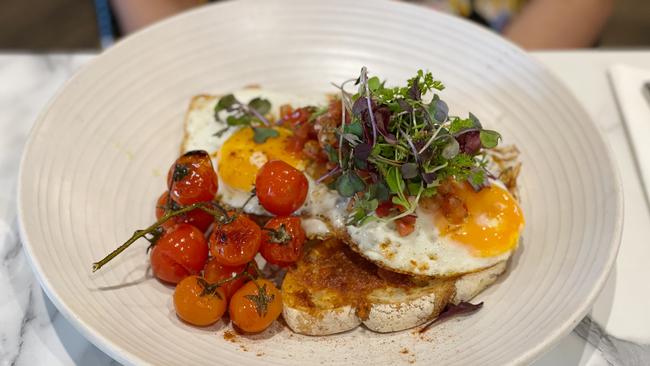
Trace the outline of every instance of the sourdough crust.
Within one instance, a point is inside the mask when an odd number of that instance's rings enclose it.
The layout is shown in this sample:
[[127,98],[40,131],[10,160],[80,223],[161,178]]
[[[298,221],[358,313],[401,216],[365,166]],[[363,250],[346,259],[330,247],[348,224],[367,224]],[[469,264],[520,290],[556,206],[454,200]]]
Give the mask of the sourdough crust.
[[[332,308],[328,308],[323,304],[310,308],[299,306],[291,299],[293,292],[287,291],[283,283],[283,316],[288,326],[296,333],[317,336],[328,335],[347,331],[353,329],[362,324],[372,331],[383,333],[399,331],[419,326],[436,318],[449,303],[456,304],[463,301],[468,301],[495,282],[499,275],[505,271],[508,261],[504,261],[483,270],[455,278],[436,278],[422,287],[408,291],[400,288],[387,288],[375,291],[368,296],[369,308],[367,315],[362,319],[359,315],[360,309],[353,309],[348,305]],[[291,287],[294,291],[296,284],[292,283]]]

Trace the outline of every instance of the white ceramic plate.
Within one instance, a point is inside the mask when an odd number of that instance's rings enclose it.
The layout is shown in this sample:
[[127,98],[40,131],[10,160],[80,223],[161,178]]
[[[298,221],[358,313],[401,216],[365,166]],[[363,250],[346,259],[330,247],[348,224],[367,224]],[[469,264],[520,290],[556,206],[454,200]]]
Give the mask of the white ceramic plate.
[[[226,2],[176,17],[139,33],[105,52],[74,77],[41,115],[31,135],[22,161],[19,185],[19,209],[23,242],[42,286],[62,313],[89,339],[120,362],[131,364],[397,364],[404,363],[472,365],[524,364],[532,361],[578,324],[599,291],[615,257],[621,231],[622,203],[617,173],[601,136],[578,103],[556,79],[519,49],[478,26],[411,5],[371,0],[287,1]],[[253,83],[288,93],[331,93],[330,81],[339,82],[357,75],[362,65],[393,83],[400,83],[420,68],[430,69],[448,85],[443,95],[457,114],[464,115],[470,108],[488,126],[499,130],[507,142],[519,145],[524,165],[520,183],[527,223],[522,244],[506,275],[479,297],[486,304],[478,314],[445,322],[421,337],[409,331],[393,334],[374,334],[362,329],[331,337],[303,337],[277,326],[258,336],[225,341],[223,323],[204,330],[183,325],[172,312],[171,290],[150,277],[144,243],[134,246],[97,274],[91,274],[91,265],[137,229],[152,222],[155,199],[164,189],[164,173],[179,151],[183,114],[191,96],[200,93],[225,93]]]

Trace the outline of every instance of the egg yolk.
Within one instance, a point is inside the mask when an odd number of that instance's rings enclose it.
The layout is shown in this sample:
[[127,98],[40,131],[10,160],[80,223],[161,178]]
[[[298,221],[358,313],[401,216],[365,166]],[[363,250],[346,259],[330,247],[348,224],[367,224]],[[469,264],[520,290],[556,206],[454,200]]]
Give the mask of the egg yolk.
[[279,135],[268,139],[262,143],[256,143],[253,139],[254,133],[252,128],[241,128],[225,141],[218,154],[218,174],[227,186],[249,192],[253,187],[257,173],[260,167],[270,160],[282,160],[298,169],[303,170],[305,165],[301,158],[300,154],[287,151],[286,147],[288,138],[293,134],[288,130],[283,128],[275,128]]
[[451,223],[445,215],[439,209],[435,216],[436,225],[442,236],[452,239],[468,247],[474,255],[481,257],[492,257],[512,250],[517,246],[520,233],[524,225],[524,218],[520,207],[512,195],[506,190],[494,184],[477,192],[467,183],[455,183],[453,187],[451,194],[462,202],[466,210],[466,214],[460,223]]

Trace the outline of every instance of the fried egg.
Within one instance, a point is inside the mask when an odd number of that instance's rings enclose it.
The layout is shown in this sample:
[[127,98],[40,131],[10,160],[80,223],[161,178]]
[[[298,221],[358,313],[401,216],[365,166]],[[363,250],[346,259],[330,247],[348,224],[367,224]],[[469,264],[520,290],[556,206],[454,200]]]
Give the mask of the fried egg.
[[[397,233],[394,222],[379,219],[359,227],[346,225],[348,201],[332,190],[308,176],[309,188],[307,198],[303,206],[294,213],[302,218],[303,226],[308,236],[323,238],[342,235],[355,250],[368,259],[387,269],[410,274],[430,276],[452,276],[478,271],[507,260],[516,248],[524,223],[523,215],[516,200],[499,181],[493,180],[489,187],[476,192],[467,184],[455,184],[454,195],[462,200],[467,210],[466,218],[461,223],[451,223],[439,209],[419,207],[416,211],[417,218],[414,232],[404,237]],[[233,207],[242,207],[250,197],[257,171],[266,161],[274,159],[282,160],[302,171],[307,163],[298,155],[288,152],[285,148],[287,140],[293,132],[278,127],[279,136],[260,144],[253,142],[253,133],[250,128],[232,127],[221,134],[214,135],[225,126],[214,121],[214,107],[219,98],[203,96],[195,98],[186,117],[184,151],[202,149],[210,152],[219,177],[219,198],[221,202]],[[288,104],[297,107],[312,105],[324,105],[328,100],[324,97],[299,97],[257,89],[246,89],[234,94],[239,101],[247,102],[256,97],[263,97],[271,102],[276,116],[281,105]],[[270,215],[253,196],[243,210],[249,214]]]
[[[268,160],[283,160],[299,170],[304,170],[306,163],[298,154],[287,151],[286,144],[292,132],[283,128],[275,128],[279,135],[260,144],[254,142],[252,129],[241,127],[231,127],[219,134],[227,125],[215,121],[214,108],[219,98],[211,96],[199,96],[194,98],[186,115],[185,128],[185,138],[182,148],[183,152],[194,150],[205,150],[211,155],[219,180],[219,201],[232,207],[244,207],[244,212],[259,215],[271,215],[259,203],[256,197],[249,200],[257,172]],[[312,105],[326,105],[327,97],[300,97],[254,88],[248,88],[234,93],[237,100],[246,103],[256,97],[262,97],[270,101],[273,109],[271,113],[278,117],[280,106],[288,104],[295,108]],[[309,185],[308,196],[304,205],[295,213],[300,215],[307,211],[312,211],[311,207],[317,204],[323,194],[328,194],[335,198],[338,194],[329,191],[325,192],[314,188],[316,182],[308,176]],[[308,234],[316,235],[328,231],[323,222],[307,221]]]

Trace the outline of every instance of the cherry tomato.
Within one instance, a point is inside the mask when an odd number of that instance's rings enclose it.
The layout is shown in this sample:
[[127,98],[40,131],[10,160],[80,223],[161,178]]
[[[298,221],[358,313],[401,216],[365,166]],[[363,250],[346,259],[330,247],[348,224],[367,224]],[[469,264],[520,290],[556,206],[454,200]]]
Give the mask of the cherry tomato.
[[235,220],[226,224],[216,224],[209,238],[210,251],[215,260],[219,263],[229,266],[237,266],[245,264],[251,261],[258,251],[261,243],[261,230],[258,225],[244,214],[229,213],[235,216]]
[[176,286],[173,297],[175,310],[178,316],[183,320],[193,325],[200,326],[206,326],[214,323],[222,317],[226,310],[227,301],[225,293],[223,289],[215,286],[211,286],[204,278],[197,276],[190,276],[185,278]]
[[178,224],[168,229],[158,240],[151,251],[150,257],[152,269],[155,276],[163,281],[175,284],[179,282],[184,278],[190,275],[199,274],[203,268],[208,257],[208,247],[202,232],[194,226],[187,224]]
[[416,217],[412,215],[410,215],[400,218],[395,221],[397,230],[400,236],[407,236],[413,232],[415,228]]
[[[207,230],[214,220],[212,215],[200,209],[195,209],[179,216],[174,217],[163,223],[162,227],[166,229],[177,223],[186,223],[194,226],[204,232]],[[168,200],[169,195],[167,191],[158,198],[156,209],[156,218],[159,219],[166,213],[171,210],[177,210],[183,207],[172,200]]]
[[290,217],[275,217],[269,220],[265,225],[262,234],[262,240],[260,252],[267,261],[274,264],[282,266],[286,266],[296,262],[300,258],[305,240],[305,232],[301,225],[301,219],[297,217]]
[[[226,266],[221,264],[213,258],[214,259],[209,260],[204,269],[203,276],[210,283],[214,283],[234,276],[245,271],[246,270],[251,276],[255,276],[257,266],[255,261],[251,261],[251,266],[247,270],[247,265],[233,266]],[[226,283],[221,286],[224,291],[227,298],[231,298],[233,294],[247,282],[251,278],[245,276]]]
[[269,327],[274,320],[278,318],[282,311],[282,304],[281,293],[270,280],[262,279],[257,279],[248,282],[234,294],[230,301],[229,308],[229,312],[232,322],[244,332],[255,333],[260,332]]
[[279,160],[271,160],[262,166],[258,172],[255,185],[256,189],[256,194],[261,205],[268,211],[273,214],[280,216],[288,216],[303,205],[307,195],[308,189],[308,181],[304,174],[287,163]]
[[209,154],[201,150],[187,152],[176,160],[176,161],[170,168],[167,179],[168,187],[170,191],[172,200],[182,205],[188,205],[200,202],[211,201],[215,196],[218,190],[218,180],[217,175],[213,167]]

